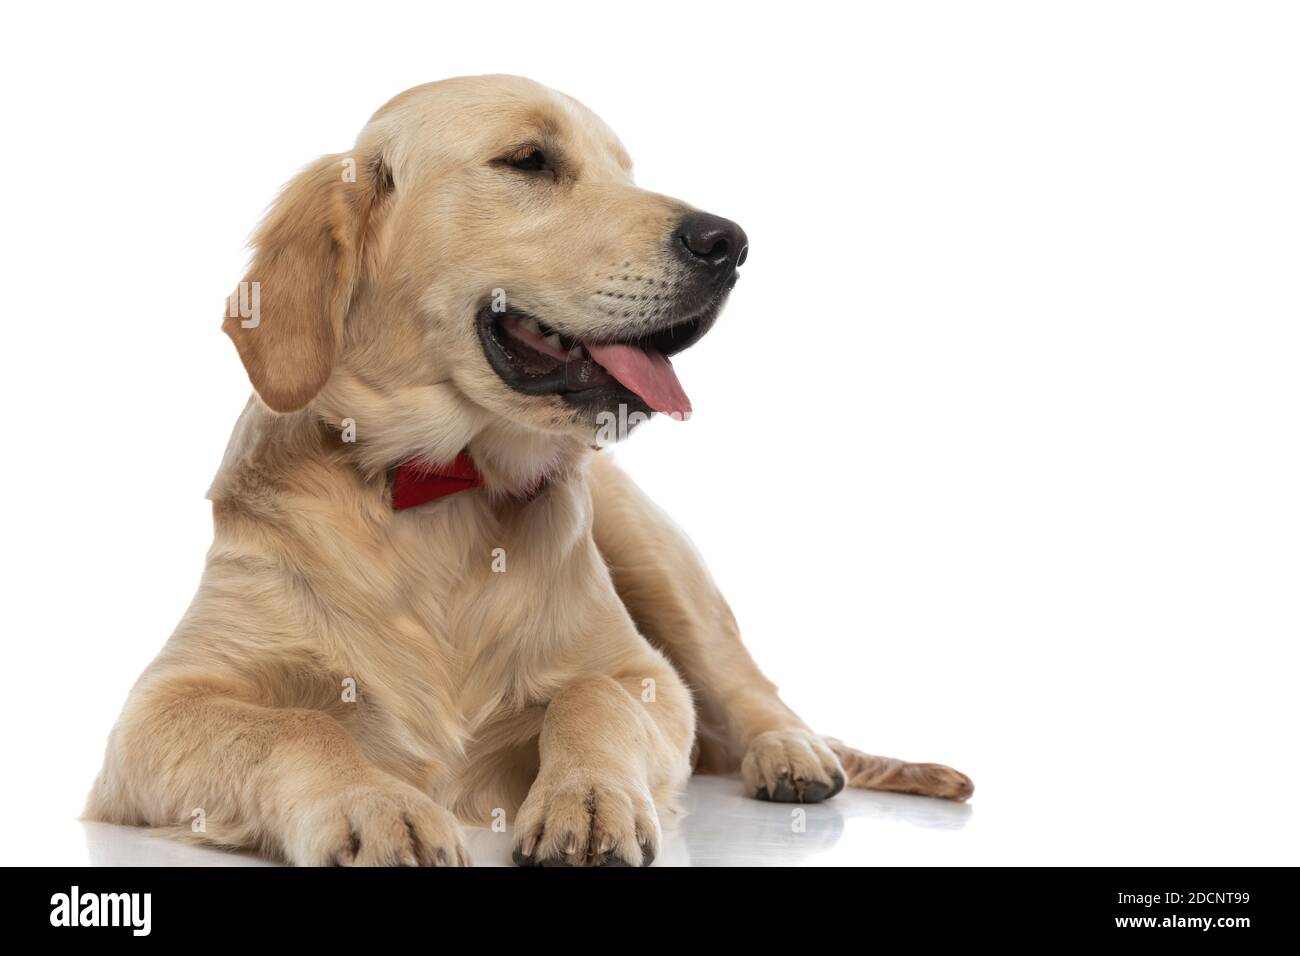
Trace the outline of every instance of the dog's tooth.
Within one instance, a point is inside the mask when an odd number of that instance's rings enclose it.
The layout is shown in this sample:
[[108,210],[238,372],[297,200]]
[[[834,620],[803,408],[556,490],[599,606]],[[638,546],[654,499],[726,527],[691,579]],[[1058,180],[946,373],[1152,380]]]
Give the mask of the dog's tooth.
[[545,337],[545,341],[550,345],[558,349],[562,347],[560,337],[557,333],[553,333]]
[[522,319],[520,323],[521,327],[535,333],[539,333],[540,330],[538,320],[531,318]]
[[581,345],[577,344],[571,348],[568,354],[568,360],[581,360],[584,356],[584,351]]

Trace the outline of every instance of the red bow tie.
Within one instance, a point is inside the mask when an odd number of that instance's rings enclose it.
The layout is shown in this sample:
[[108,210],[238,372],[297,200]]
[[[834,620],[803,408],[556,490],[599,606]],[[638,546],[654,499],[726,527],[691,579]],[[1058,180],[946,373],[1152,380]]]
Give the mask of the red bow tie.
[[396,466],[392,485],[392,506],[395,511],[418,506],[432,500],[482,486],[484,481],[468,452],[462,452],[451,462],[445,465],[434,465],[420,459],[409,459]]

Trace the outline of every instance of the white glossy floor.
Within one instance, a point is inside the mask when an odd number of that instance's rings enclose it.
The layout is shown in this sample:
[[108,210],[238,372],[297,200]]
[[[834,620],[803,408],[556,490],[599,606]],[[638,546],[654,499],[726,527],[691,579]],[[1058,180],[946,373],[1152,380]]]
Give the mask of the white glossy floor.
[[[974,807],[903,795],[847,791],[826,803],[804,807],[755,801],[742,797],[738,778],[696,777],[691,782],[687,800],[688,814],[675,830],[668,831],[658,866],[905,864],[916,860],[917,844],[949,841],[974,818]],[[138,829],[82,822],[89,864],[99,866],[181,866],[270,865],[254,857],[188,846],[145,834]],[[510,834],[475,828],[468,833],[469,848],[476,865],[510,866]]]

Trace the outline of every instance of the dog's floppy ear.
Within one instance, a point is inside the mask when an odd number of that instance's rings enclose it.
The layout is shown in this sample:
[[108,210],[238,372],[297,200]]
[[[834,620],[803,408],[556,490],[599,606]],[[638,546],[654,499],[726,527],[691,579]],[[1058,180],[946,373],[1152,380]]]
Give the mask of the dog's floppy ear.
[[291,412],[305,407],[324,386],[334,365],[340,345],[343,320],[361,267],[363,242],[377,209],[392,189],[391,175],[383,162],[333,154],[320,159],[294,178],[283,190],[254,235],[254,257],[245,278],[229,299],[222,330],[233,340],[253,386],[263,402],[276,412]]

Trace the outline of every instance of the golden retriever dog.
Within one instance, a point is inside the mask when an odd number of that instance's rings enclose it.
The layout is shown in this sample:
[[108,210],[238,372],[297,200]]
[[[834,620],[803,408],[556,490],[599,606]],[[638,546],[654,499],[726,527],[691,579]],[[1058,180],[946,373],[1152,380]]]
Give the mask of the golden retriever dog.
[[964,800],[972,782],[951,768],[864,755],[816,734],[786,706],[743,648],[733,616],[691,543],[599,449],[655,412],[684,417],[691,407],[669,359],[710,330],[749,250],[738,225],[634,185],[629,156],[609,128],[577,101],[519,77],[493,76],[435,82],[401,93],[373,116],[350,152],[321,158],[288,183],[255,234],[251,268],[230,301],[224,323],[255,390],[237,423],[210,493],[216,530],[198,593],[173,635],[135,685],[113,730],[85,815],[308,864],[468,866],[461,824],[509,821],[515,862],[525,865],[648,865],[692,771],[740,771],[749,796],[775,801],[823,801],[847,785]]

